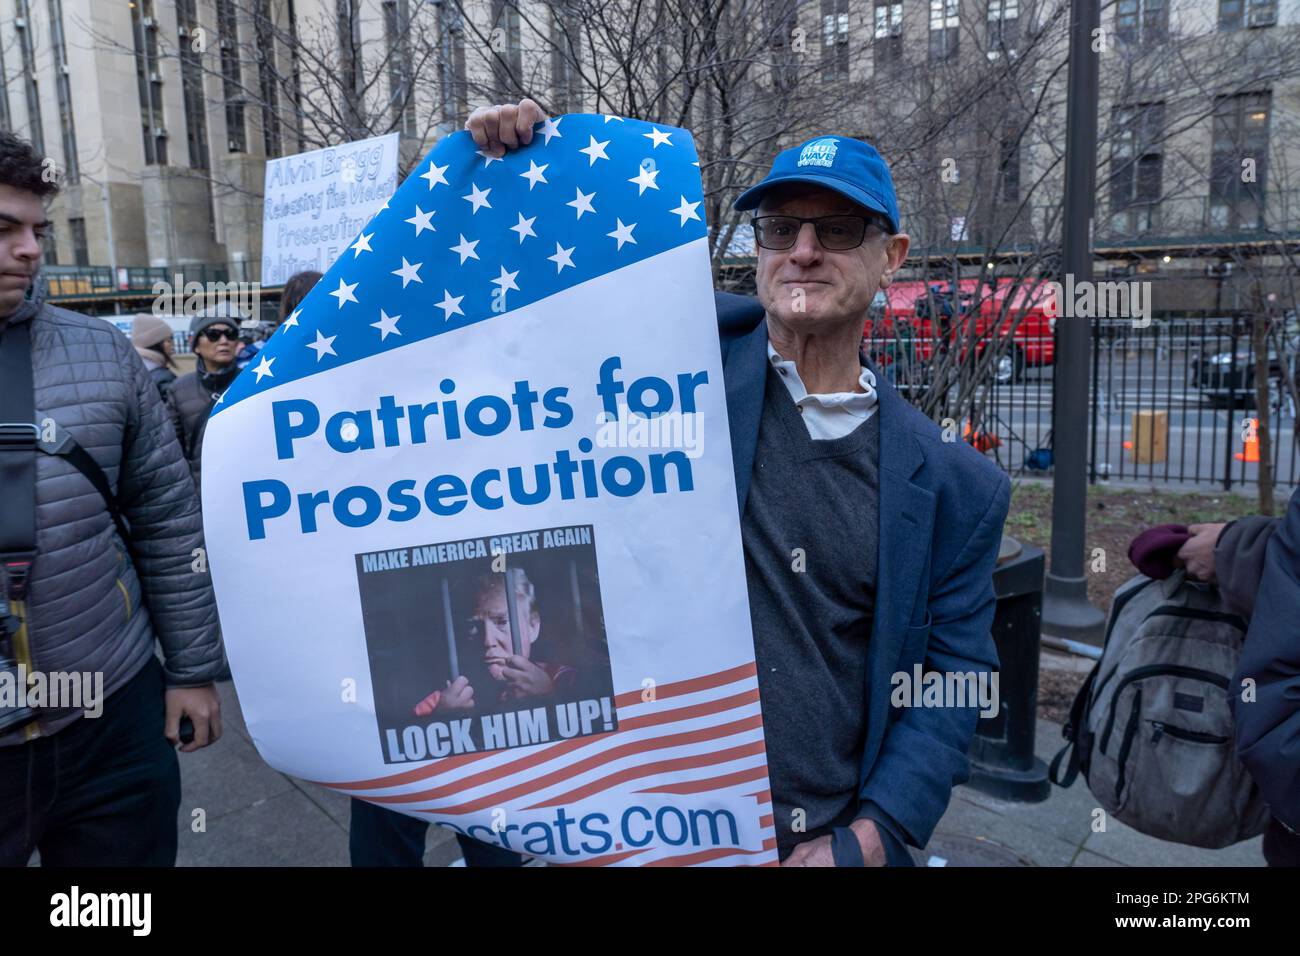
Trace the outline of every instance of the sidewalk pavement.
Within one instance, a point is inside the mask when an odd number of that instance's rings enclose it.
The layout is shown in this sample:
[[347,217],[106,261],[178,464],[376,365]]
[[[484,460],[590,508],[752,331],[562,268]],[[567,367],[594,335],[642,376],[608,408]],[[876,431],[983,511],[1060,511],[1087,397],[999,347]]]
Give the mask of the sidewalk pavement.
[[[217,683],[222,707],[223,736],[216,744],[190,754],[179,754],[182,778],[178,860],[180,866],[348,866],[349,797],[278,772],[265,763],[253,746],[231,681]],[[429,866],[450,866],[461,858],[452,832],[431,826],[424,863]]]
[[[1105,832],[1092,832],[1098,803],[1080,776],[1068,790],[1053,786],[1048,800],[1033,805],[996,799],[965,785],[956,789],[948,809],[923,853],[917,854],[919,863],[929,863],[932,856],[947,860],[947,865],[988,866],[1149,866],[1153,867],[1264,866],[1261,836],[1218,851],[1176,844],[1147,836],[1112,818],[1105,820]],[[1059,724],[1039,719],[1037,725],[1035,753],[1048,764],[1064,743]]]
[[[218,744],[180,757],[183,784],[178,865],[188,866],[347,866],[348,858],[349,797],[275,771],[261,760],[249,737],[231,682],[219,684],[224,734]],[[1183,846],[1147,837],[1110,818],[1105,832],[1093,832],[1095,800],[1080,778],[1069,790],[1053,787],[1048,801],[1032,805],[994,799],[965,786],[958,788],[928,847],[914,853],[922,864],[958,866],[1263,866],[1259,838],[1219,851]],[[428,866],[460,865],[460,852],[450,831],[431,826],[425,861]],[[1038,756],[1048,761],[1062,743],[1059,725],[1039,720],[1036,747]]]

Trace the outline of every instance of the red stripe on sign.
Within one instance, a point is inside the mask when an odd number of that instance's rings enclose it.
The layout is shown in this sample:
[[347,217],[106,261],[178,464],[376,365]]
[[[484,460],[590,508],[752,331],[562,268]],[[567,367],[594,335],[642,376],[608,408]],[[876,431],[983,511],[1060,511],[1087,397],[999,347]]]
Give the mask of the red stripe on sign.
[[[754,689],[729,697],[622,721],[619,732],[642,729],[653,726],[664,726],[735,709],[758,702],[758,691]],[[553,761],[566,754],[598,742],[614,738],[617,732],[563,741],[481,772],[473,776],[481,782],[486,782],[537,767]],[[462,778],[440,788],[419,793],[444,795],[468,788],[460,786]],[[367,798],[377,802],[419,799],[420,795]],[[423,768],[422,773],[429,777],[441,771],[441,764],[458,758],[447,758],[430,768]]]
[[717,777],[674,784],[669,784],[637,791],[639,793],[690,794],[749,782],[766,776],[766,766],[748,769]]
[[[751,756],[761,756],[765,753],[763,743],[759,741],[713,753],[668,759],[636,767],[628,768],[576,789],[531,806],[525,809],[536,809],[552,807],[580,800],[623,783],[655,774],[692,769],[728,762]],[[759,767],[758,772],[765,775],[765,767]]]
[[736,848],[717,848],[699,851],[668,857],[662,857],[645,863],[644,867],[681,867],[693,865],[724,857],[743,854],[748,855],[760,853],[771,848],[765,844],[762,850],[747,850]]
[[[433,764],[385,776],[356,781],[306,781],[319,785],[341,790],[368,790],[399,786],[438,776],[481,760],[499,751],[460,755],[437,759]],[[712,674],[683,681],[666,684],[656,688],[656,699],[674,697],[754,677],[757,669],[752,662]],[[736,705],[718,706],[741,697],[749,697],[757,701],[757,690],[726,699],[653,715],[626,718],[620,721],[620,730],[629,730],[720,711]],[[556,755],[609,735],[598,735],[556,745],[548,751]],[[640,691],[632,691],[615,696],[616,707],[642,703]],[[568,745],[565,750],[554,749]]]
[[[657,773],[693,769],[763,754],[763,747],[761,741],[721,751],[669,759],[627,769],[605,777],[588,785],[525,808],[529,810],[557,806],[612,788],[622,782]],[[538,789],[534,784],[529,783],[472,800],[463,804],[441,807],[421,807],[421,811],[433,814],[456,815],[494,807],[516,796]],[[386,798],[384,802],[392,802],[393,798]]]
[[[756,676],[756,664],[752,662],[712,674],[658,686],[654,688],[655,699],[679,696],[735,682]],[[616,706],[628,706],[641,703],[648,703],[642,699],[643,691],[627,691],[616,696],[615,701]]]
[[658,713],[620,719],[619,724],[619,731],[630,731],[715,714],[757,702],[760,694],[756,688],[730,696]]
[[[619,759],[640,753],[720,739],[761,727],[761,715],[754,715],[731,723],[631,742],[616,746],[484,798],[499,802],[508,794],[512,797],[534,792]],[[374,802],[387,803],[406,803],[437,799],[482,785],[512,774],[519,768],[513,764],[502,768],[496,768],[464,778],[444,787],[412,793],[373,798]]]

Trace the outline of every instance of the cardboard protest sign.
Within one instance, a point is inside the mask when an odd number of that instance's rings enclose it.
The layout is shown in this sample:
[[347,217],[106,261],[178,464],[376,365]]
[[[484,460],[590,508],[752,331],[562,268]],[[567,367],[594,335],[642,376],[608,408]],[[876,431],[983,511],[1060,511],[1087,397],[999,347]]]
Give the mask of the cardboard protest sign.
[[379,211],[396,190],[399,134],[391,134],[268,160],[265,168],[263,217],[261,285],[280,286],[294,273],[309,269],[322,272],[329,268],[355,237],[359,229]]
[[209,559],[231,664],[248,727],[264,760],[283,771],[498,845],[565,864],[774,864],[776,852],[698,164],[689,133],[614,117],[571,115],[545,122],[531,145],[494,160],[477,152],[468,133],[454,133],[432,151],[223,396],[206,429],[202,489]]

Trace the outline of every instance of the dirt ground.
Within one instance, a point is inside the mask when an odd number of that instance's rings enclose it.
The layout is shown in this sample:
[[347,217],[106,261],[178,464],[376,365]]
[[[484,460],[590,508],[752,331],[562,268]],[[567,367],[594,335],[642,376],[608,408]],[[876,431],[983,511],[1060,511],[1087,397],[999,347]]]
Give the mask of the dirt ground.
[[[1189,524],[1231,521],[1237,517],[1258,513],[1257,499],[1235,494],[1187,493],[1148,489],[1117,489],[1093,486],[1088,493],[1086,540],[1089,557],[1089,598],[1094,605],[1108,612],[1114,591],[1137,572],[1127,557],[1130,540],[1146,528],[1165,523]],[[1051,485],[1025,482],[1014,488],[1005,532],[1019,540],[1050,550],[1051,526]],[[1042,669],[1039,684],[1039,717],[1063,723],[1077,690],[1087,674]],[[1100,547],[1105,569],[1093,571],[1091,557]]]

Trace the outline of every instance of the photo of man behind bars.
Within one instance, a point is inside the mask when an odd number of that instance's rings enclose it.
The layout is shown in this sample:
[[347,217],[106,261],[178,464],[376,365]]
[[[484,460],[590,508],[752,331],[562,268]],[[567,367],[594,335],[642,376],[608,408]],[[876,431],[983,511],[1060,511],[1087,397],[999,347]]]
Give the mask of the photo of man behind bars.
[[388,763],[506,748],[614,730],[612,682],[591,526],[521,532],[357,556],[358,577],[380,739]]

